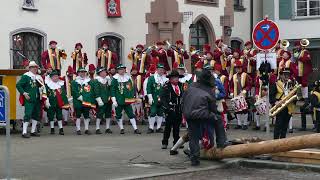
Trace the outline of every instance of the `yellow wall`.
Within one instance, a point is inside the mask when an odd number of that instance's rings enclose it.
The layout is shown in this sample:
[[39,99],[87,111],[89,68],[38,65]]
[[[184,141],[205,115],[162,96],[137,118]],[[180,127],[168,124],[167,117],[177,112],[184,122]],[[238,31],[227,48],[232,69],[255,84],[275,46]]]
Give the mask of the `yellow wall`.
[[3,76],[2,85],[6,86],[9,90],[10,102],[10,119],[16,119],[16,76]]

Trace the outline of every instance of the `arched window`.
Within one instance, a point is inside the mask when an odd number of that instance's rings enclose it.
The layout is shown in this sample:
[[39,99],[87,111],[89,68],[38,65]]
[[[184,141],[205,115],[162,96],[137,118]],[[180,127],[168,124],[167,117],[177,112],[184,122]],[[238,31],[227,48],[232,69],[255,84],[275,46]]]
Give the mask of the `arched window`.
[[12,63],[12,68],[15,69],[22,69],[24,68],[22,64],[23,60],[23,59],[27,58],[31,61],[35,61],[36,63],[40,65],[41,58],[41,54],[44,49],[45,39],[45,34],[40,32],[36,30],[24,29],[26,30],[19,30],[12,33],[11,34]]
[[240,49],[241,51],[242,46],[242,42],[238,40],[231,40],[231,47],[234,49]]
[[121,63],[122,59],[122,39],[120,37],[112,35],[105,35],[101,36],[98,36],[98,48],[102,47],[101,46],[101,42],[104,40],[107,40],[109,43],[109,49],[117,54],[119,61],[118,63]]
[[198,50],[202,51],[203,45],[208,43],[209,41],[208,33],[204,25],[201,21],[197,21],[197,23],[195,23],[195,28],[192,29],[190,33],[191,37],[191,41],[190,45],[194,47]]

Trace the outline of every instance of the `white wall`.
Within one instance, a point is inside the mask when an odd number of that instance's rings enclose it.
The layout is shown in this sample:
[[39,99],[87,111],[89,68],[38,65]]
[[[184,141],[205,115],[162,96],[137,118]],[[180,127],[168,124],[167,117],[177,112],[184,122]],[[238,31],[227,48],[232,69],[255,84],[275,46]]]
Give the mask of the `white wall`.
[[280,30],[280,38],[283,39],[290,39],[311,38],[320,38],[320,32],[319,34],[320,24],[320,19],[310,19],[290,20],[280,20],[279,17],[279,0],[274,0],[275,8],[275,21],[278,25]]
[[251,35],[250,34],[250,0],[243,0],[243,6],[246,8],[245,11],[235,11],[234,14],[234,26],[232,29],[232,38],[239,38],[243,40],[245,42],[249,40]]
[[[0,63],[0,69],[6,69],[10,68],[10,55],[9,50],[10,42],[9,33],[17,29],[28,27],[38,29],[46,33],[48,42],[53,39],[59,42],[58,46],[64,47],[69,56],[67,64],[71,64],[70,55],[74,48],[75,43],[80,42],[84,45],[84,51],[88,53],[89,63],[95,63],[96,39],[97,35],[104,32],[115,32],[125,37],[123,58],[129,53],[130,47],[140,43],[145,45],[145,36],[148,30],[145,21],[145,13],[150,11],[150,0],[121,0],[122,18],[111,19],[106,17],[105,5],[103,0],[94,0],[96,1],[82,0],[35,0],[38,10],[37,12],[23,11],[21,8],[22,4],[22,0],[5,0],[0,8],[0,36],[1,42],[0,47],[1,61],[5,63]],[[138,8],[132,8],[138,5]]]

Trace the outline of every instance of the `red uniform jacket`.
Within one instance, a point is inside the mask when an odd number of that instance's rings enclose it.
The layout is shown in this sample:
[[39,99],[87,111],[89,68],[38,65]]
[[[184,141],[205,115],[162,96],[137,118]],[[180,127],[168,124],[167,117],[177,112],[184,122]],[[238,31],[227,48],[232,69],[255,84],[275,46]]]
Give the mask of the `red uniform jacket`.
[[[168,57],[166,50],[161,48],[157,50],[153,50],[151,53],[151,54],[153,58],[158,58],[158,63],[162,64],[162,66],[163,64],[166,71],[170,71],[170,67],[169,65],[167,55]],[[157,62],[152,62],[155,63]]]
[[[184,60],[187,59],[189,59],[189,56],[187,52],[185,51],[181,52],[177,52],[173,50],[171,50],[171,49],[167,51],[168,57],[169,55],[172,59],[172,67],[174,63],[175,62],[177,61],[175,56],[177,56],[174,54],[178,53],[180,57],[181,62],[180,63],[180,64],[184,64]],[[178,64],[179,66],[179,63]]]

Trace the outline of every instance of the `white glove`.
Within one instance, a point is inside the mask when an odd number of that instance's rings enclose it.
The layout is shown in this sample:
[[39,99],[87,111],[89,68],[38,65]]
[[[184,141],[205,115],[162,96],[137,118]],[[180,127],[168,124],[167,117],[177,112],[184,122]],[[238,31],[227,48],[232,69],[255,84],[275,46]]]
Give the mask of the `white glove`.
[[244,94],[242,95],[245,96],[247,92],[248,91],[244,90],[240,93]]
[[74,98],[68,98],[68,102],[71,103],[72,103],[73,99]]
[[115,97],[111,97],[112,102],[114,107],[118,107],[118,104]]
[[152,95],[153,94],[148,94],[148,101],[149,105],[152,105],[154,101]]
[[82,95],[78,97],[77,100],[82,101],[83,101],[83,96]]
[[100,97],[96,98],[96,100],[97,102],[100,107],[104,105],[103,101],[102,101],[101,97]]
[[49,109],[51,105],[50,104],[49,99],[46,99],[45,103],[45,107],[48,109]]
[[230,93],[230,97],[233,97],[233,93]]
[[29,100],[30,98],[29,93],[25,92],[23,94],[26,99]]

